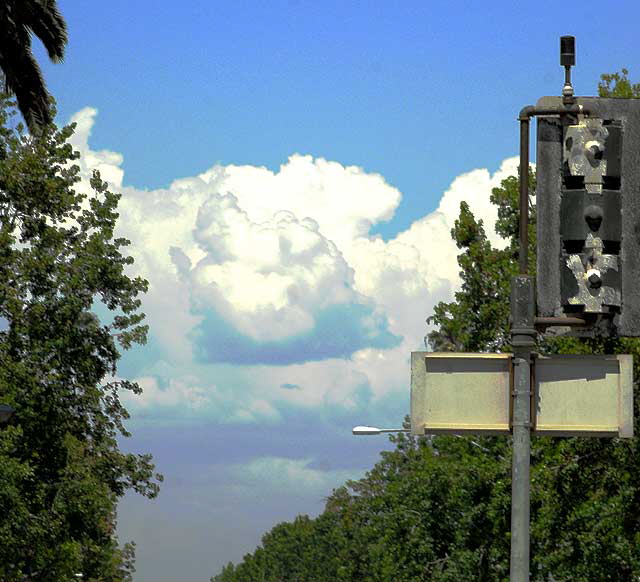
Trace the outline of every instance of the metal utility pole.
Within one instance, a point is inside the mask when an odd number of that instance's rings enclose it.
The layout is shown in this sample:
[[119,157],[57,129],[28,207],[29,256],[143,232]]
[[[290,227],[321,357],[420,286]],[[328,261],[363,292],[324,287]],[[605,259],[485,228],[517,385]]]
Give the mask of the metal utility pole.
[[536,303],[534,278],[528,275],[528,228],[529,194],[528,190],[530,118],[536,115],[574,115],[579,111],[576,107],[571,84],[570,67],[575,64],[575,47],[573,37],[561,37],[561,63],[565,68],[565,81],[562,106],[552,108],[524,107],[519,116],[520,126],[519,203],[519,275],[512,279],[511,294],[511,307],[513,359],[513,406],[512,429],[513,438],[512,473],[511,536],[510,582],[529,582],[530,554],[530,463],[531,441],[531,407],[532,401],[531,370],[536,344]]
[[523,346],[514,353],[514,391],[513,434],[512,480],[510,582],[529,582],[530,545],[529,532],[530,510],[530,393],[530,368],[531,346]]
[[[565,84],[563,88],[562,105],[547,107],[526,106],[519,114],[520,127],[519,202],[519,275],[512,279],[511,294],[511,308],[513,360],[513,410],[512,423],[513,445],[512,471],[511,542],[510,582],[529,582],[530,548],[530,468],[532,399],[531,372],[536,345],[536,323],[541,323],[536,317],[535,279],[528,274],[528,260],[529,196],[528,187],[530,118],[539,115],[551,115],[563,118],[588,113],[585,109],[576,106],[571,83],[570,67],[575,64],[575,45],[573,37],[561,37],[561,63],[565,68]],[[584,324],[584,319],[569,322],[568,318],[561,322],[550,316],[547,320],[548,325],[569,324]]]
[[[520,171],[520,274],[512,279],[511,304],[513,360],[513,417],[512,421],[513,439],[512,474],[511,539],[510,582],[528,582],[530,557],[529,553],[530,489],[531,389],[531,359],[535,344],[536,332],[534,326],[535,307],[534,284],[533,278],[527,275],[528,248],[528,194],[527,190],[528,170],[528,148],[521,148]],[[528,127],[525,135],[528,140]]]
[[513,278],[511,293],[512,344],[514,352],[513,365],[513,417],[512,421],[513,439],[512,474],[511,539],[510,582],[529,582],[529,556],[530,489],[531,391],[531,362],[532,352],[535,347],[536,332],[534,327],[535,307],[534,280],[528,274],[528,222],[529,120],[528,115],[520,119],[520,174],[519,275]]

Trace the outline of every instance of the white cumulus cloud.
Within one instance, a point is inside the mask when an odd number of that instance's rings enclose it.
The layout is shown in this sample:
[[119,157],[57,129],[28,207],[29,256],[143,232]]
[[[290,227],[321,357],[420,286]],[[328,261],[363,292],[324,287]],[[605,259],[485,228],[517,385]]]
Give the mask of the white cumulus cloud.
[[91,150],[89,139],[97,111],[87,107],[73,117],[79,126],[72,142],[81,153],[82,189],[95,167],[121,193],[117,234],[133,241],[125,250],[136,259],[128,273],[148,278],[151,287],[142,304],[151,328],[149,345],[123,357],[123,367],[142,382],[146,394],[126,402],[132,410],[150,411],[186,405],[191,411],[229,422],[275,422],[284,408],[335,406],[351,409],[394,392],[408,398],[409,352],[423,347],[425,320],[439,300],[450,300],[459,283],[456,247],[449,234],[465,199],[495,245],[504,244],[492,229],[497,212],[489,200],[491,189],[517,170],[517,158],[507,158],[496,172],[478,168],[455,178],[435,209],[389,241],[370,234],[371,226],[392,217],[401,200],[401,193],[378,174],[309,155],[293,155],[276,171],[254,166],[217,165],[197,176],[175,180],[167,189],[143,190],[123,186],[122,156],[116,152]]
[[270,220],[278,211],[287,210],[300,219],[311,217],[318,225],[323,235],[341,248],[349,246],[356,237],[367,236],[371,225],[391,218],[401,199],[400,191],[388,184],[381,175],[367,172],[357,166],[344,166],[340,163],[310,156],[294,154],[275,173],[265,168],[250,166],[217,166],[199,176],[200,180],[215,187],[219,192],[235,194],[239,204],[247,212],[251,221],[261,223]]
[[217,194],[211,196],[200,208],[193,236],[207,254],[192,269],[188,268],[188,258],[182,254],[183,275],[190,285],[194,307],[200,309],[213,309],[242,333],[258,341],[277,340],[311,331],[315,324],[314,312],[336,305],[348,304],[359,299],[353,288],[353,273],[334,244],[320,233],[316,222],[309,218],[299,220],[290,211],[280,211],[263,223],[252,222],[232,194]]

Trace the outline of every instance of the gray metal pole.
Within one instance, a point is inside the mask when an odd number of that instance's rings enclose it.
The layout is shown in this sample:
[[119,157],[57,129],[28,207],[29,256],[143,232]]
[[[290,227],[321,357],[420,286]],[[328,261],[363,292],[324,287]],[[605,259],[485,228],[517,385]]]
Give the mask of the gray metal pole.
[[513,432],[512,485],[511,543],[510,582],[529,582],[530,546],[529,528],[530,518],[530,363],[530,350],[522,350],[515,354],[514,361],[514,387]]
[[[519,225],[519,275],[512,279],[511,298],[512,345],[514,353],[513,364],[513,417],[512,421],[513,441],[512,476],[511,541],[510,582],[529,582],[530,556],[530,462],[531,440],[531,404],[532,400],[531,367],[536,344],[535,315],[536,308],[534,279],[528,275],[528,214],[529,132],[530,120],[532,116],[550,114],[562,116],[588,113],[576,105],[570,81],[570,66],[575,64],[574,37],[561,37],[561,65],[565,66],[565,86],[563,90],[563,107],[539,108],[532,106],[524,107],[519,114],[520,128]],[[548,318],[549,323],[556,324],[555,318]],[[572,322],[577,325],[583,322]]]
[[534,315],[535,311],[534,278],[526,275],[513,277],[511,302],[512,322],[512,344],[514,348],[513,421],[512,495],[511,518],[511,549],[510,582],[529,582],[530,546],[529,530],[530,514],[530,456],[531,414],[531,358],[535,343]]
[[532,351],[535,347],[536,332],[534,327],[535,309],[534,279],[527,275],[528,267],[528,201],[529,137],[529,115],[520,115],[520,209],[519,236],[520,240],[519,259],[520,274],[512,279],[511,298],[512,344],[514,352],[513,389],[513,439],[510,578],[510,582],[529,582],[530,556],[530,539],[529,534],[530,512],[531,367]]

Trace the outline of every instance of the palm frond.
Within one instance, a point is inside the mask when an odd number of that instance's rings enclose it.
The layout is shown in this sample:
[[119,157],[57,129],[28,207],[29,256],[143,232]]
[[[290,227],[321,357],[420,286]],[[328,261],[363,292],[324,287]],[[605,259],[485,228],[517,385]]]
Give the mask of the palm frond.
[[19,11],[21,23],[28,28],[40,39],[47,51],[50,59],[54,62],[61,62],[64,56],[64,51],[68,40],[66,24],[54,0],[49,0],[33,1],[21,1]]
[[53,62],[58,62],[62,60],[67,42],[66,24],[59,11],[55,0],[0,0],[0,68],[4,74],[5,89],[14,94],[20,111],[31,134],[39,133],[42,127],[52,121],[49,106],[50,97],[39,66],[33,55],[31,47],[32,33],[41,40]]
[[49,110],[49,95],[40,68],[31,51],[21,51],[18,55],[14,52],[10,58],[6,58],[7,52],[4,43],[0,41],[0,68],[4,72],[6,88],[15,95],[18,107],[29,129],[30,133],[35,134],[39,133],[41,127],[51,122],[51,118]]

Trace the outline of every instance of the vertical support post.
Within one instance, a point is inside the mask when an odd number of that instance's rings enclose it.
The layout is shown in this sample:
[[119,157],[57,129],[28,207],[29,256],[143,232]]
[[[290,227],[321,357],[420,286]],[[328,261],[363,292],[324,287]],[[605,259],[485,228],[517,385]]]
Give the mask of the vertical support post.
[[534,325],[535,309],[535,287],[533,278],[527,275],[528,269],[528,221],[529,127],[529,115],[520,115],[520,176],[519,265],[520,274],[512,279],[511,300],[512,345],[514,353],[513,416],[512,423],[513,439],[511,527],[510,582],[529,582],[530,556],[530,471],[531,431],[531,363],[532,351],[535,346],[536,333]]
[[514,352],[513,417],[512,421],[513,429],[512,484],[510,582],[529,582],[530,546],[529,526],[530,520],[530,476],[531,402],[531,361],[535,340],[534,315],[535,311],[534,278],[526,275],[519,275],[512,279],[511,309],[512,313],[512,343]]
[[528,221],[529,198],[528,191],[529,165],[529,130],[530,120],[528,115],[520,115],[520,132],[519,197],[519,273],[524,276],[528,271]]
[[524,274],[512,278],[511,310],[512,314],[512,343],[514,352],[513,421],[512,494],[511,519],[511,547],[510,582],[529,582],[530,546],[529,526],[530,522],[530,475],[531,401],[531,359],[535,341],[534,316],[535,312],[534,279]]

